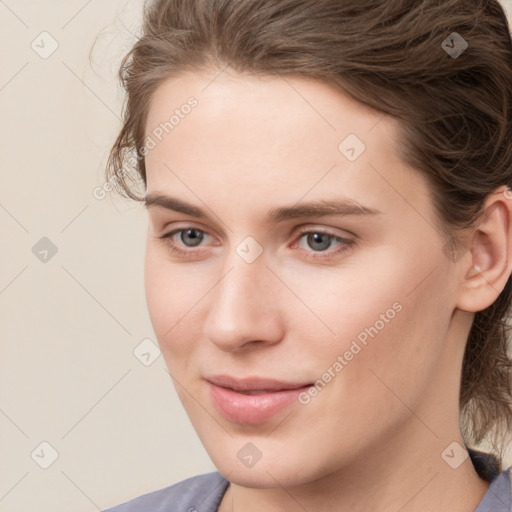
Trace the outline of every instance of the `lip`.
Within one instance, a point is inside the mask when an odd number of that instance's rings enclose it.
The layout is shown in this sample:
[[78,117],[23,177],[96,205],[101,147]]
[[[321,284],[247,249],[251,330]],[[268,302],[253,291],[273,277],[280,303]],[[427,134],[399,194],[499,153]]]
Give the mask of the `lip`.
[[238,379],[227,375],[216,375],[205,379],[208,383],[211,400],[218,411],[231,421],[244,424],[257,424],[265,422],[282,410],[297,401],[298,395],[314,384],[301,382],[288,382],[256,377]]

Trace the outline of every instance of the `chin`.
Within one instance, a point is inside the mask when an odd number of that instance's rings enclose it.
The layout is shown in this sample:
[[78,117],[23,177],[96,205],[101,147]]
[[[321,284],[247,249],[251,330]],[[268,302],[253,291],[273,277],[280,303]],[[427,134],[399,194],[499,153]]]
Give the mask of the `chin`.
[[261,461],[255,467],[251,468],[239,467],[234,467],[231,463],[215,465],[227,480],[237,485],[249,488],[270,488],[293,487],[306,483],[314,479],[314,477],[309,478],[305,475],[299,475],[297,469],[279,467],[276,463],[262,465]]
[[291,487],[306,484],[319,478],[320,470],[316,471],[315,467],[311,465],[311,459],[305,454],[299,458],[296,447],[291,454],[290,449],[283,445],[281,450],[276,446],[271,446],[267,441],[267,446],[262,446],[265,444],[263,439],[259,442],[256,436],[254,444],[258,444],[261,448],[261,458],[250,465],[254,461],[247,460],[247,467],[244,463],[244,455],[251,452],[251,437],[248,436],[244,439],[230,439],[226,444],[216,443],[214,447],[206,445],[209,456],[220,473],[227,479],[234,484],[250,488],[270,488]]

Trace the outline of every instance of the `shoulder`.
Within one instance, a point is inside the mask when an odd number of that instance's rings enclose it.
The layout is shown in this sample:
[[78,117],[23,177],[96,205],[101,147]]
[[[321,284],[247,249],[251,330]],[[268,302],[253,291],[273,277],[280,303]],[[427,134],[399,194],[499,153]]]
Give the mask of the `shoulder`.
[[486,493],[476,509],[475,512],[510,512],[512,509],[512,466],[502,472],[497,476],[493,478]]
[[472,462],[479,477],[488,483],[489,487],[486,493],[482,499],[475,512],[512,512],[512,466],[504,470],[500,461],[493,454],[467,447]]
[[192,477],[172,485],[143,495],[104,511],[105,512],[167,512],[171,510],[175,512],[216,512],[229,483],[219,472],[213,472]]

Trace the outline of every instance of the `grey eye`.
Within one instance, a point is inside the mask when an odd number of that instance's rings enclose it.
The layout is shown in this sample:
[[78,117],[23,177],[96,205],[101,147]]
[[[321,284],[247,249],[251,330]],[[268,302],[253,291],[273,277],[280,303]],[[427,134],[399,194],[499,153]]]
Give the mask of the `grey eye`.
[[312,249],[316,251],[322,251],[327,249],[331,246],[332,242],[332,236],[324,233],[308,233],[306,239],[308,246]]
[[179,236],[180,240],[183,244],[187,246],[192,247],[196,246],[200,244],[204,238],[204,232],[197,229],[185,229],[180,231],[180,235]]

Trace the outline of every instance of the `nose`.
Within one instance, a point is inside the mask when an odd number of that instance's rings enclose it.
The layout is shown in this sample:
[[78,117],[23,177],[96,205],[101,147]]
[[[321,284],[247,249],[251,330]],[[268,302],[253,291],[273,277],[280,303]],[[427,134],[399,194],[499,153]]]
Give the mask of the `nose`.
[[263,347],[278,343],[283,337],[283,315],[279,308],[278,291],[276,287],[279,283],[273,277],[262,258],[252,263],[247,263],[236,255],[227,266],[223,277],[217,284],[210,295],[209,308],[204,326],[204,334],[208,339],[222,350],[232,352],[250,347]]

